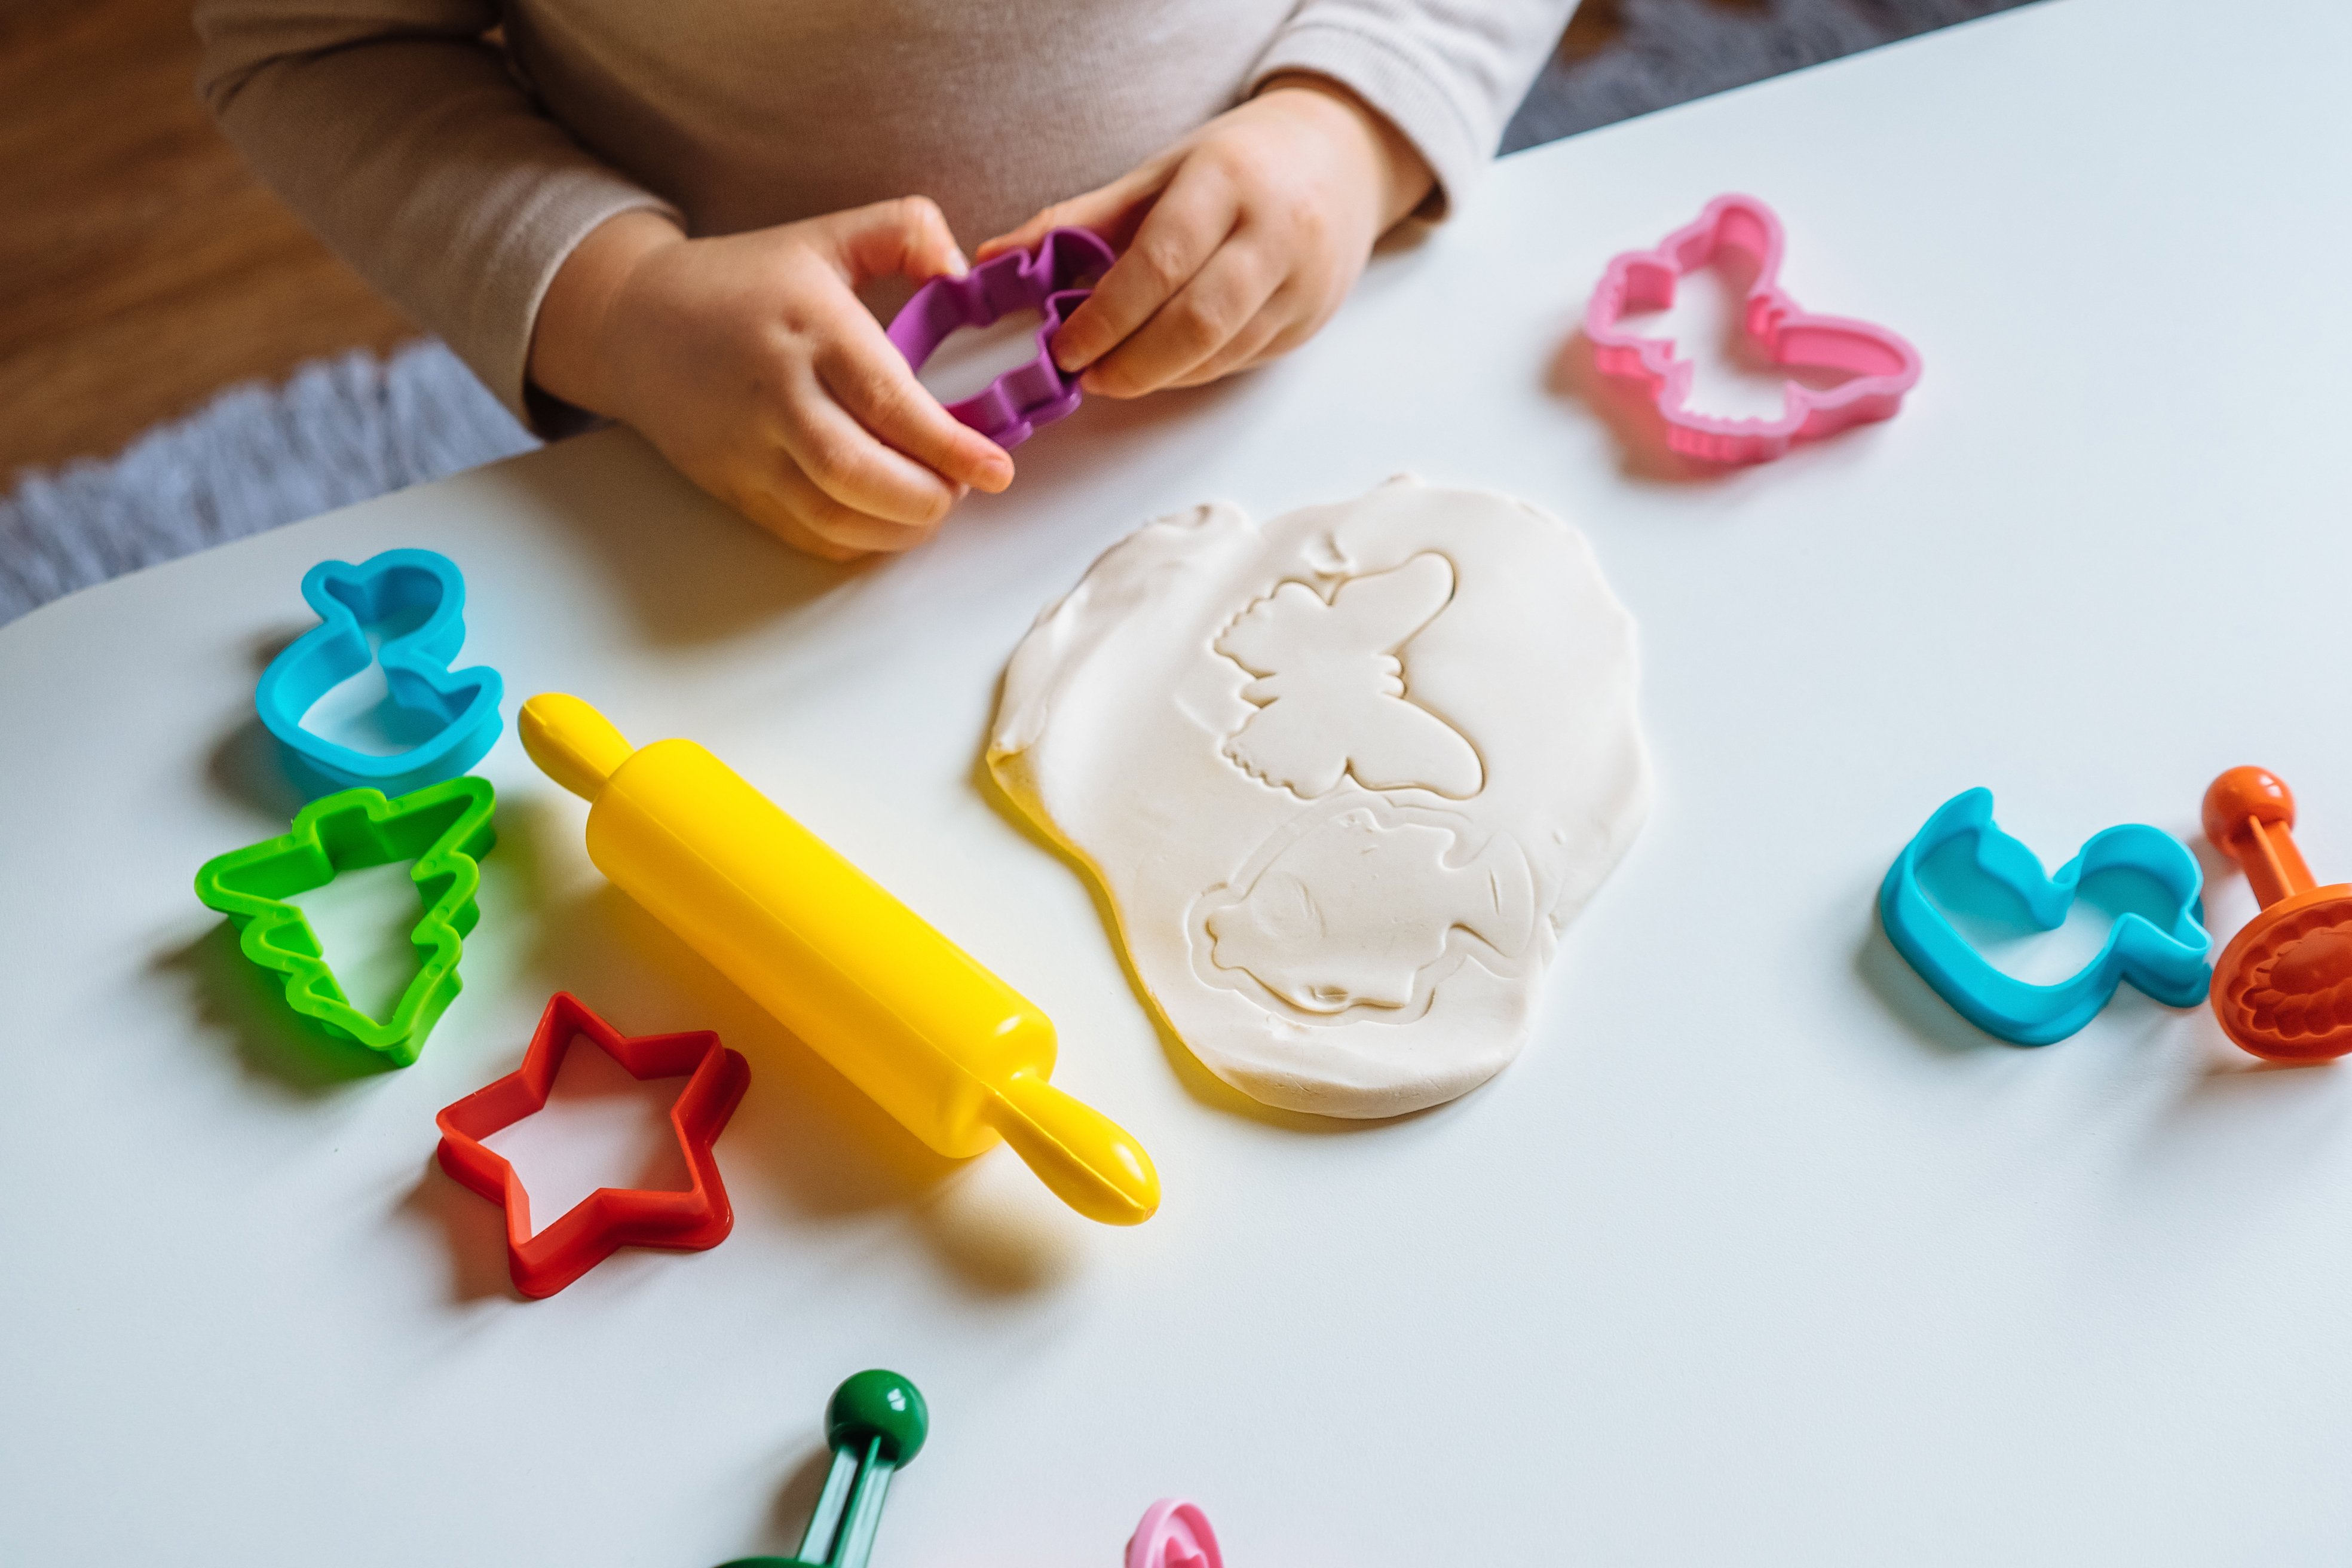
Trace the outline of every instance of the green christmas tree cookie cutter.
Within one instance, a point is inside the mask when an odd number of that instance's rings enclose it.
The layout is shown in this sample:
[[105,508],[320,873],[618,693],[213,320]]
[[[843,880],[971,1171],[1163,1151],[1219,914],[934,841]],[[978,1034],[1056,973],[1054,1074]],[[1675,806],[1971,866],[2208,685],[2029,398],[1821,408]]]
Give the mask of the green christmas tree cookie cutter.
[[[447,780],[393,799],[372,788],[353,788],[313,801],[298,814],[286,835],[218,856],[201,868],[194,882],[197,898],[239,930],[241,953],[260,969],[283,975],[286,1002],[294,1012],[331,1037],[352,1041],[402,1068],[413,1064],[436,1021],[462,988],[458,971],[463,938],[478,923],[478,859],[495,845],[493,788],[487,780],[468,775]],[[426,907],[410,936],[423,961],[387,1019],[378,1021],[352,1005],[327,963],[316,936],[292,896],[327,884],[342,870],[388,864],[413,858],[411,876]]]

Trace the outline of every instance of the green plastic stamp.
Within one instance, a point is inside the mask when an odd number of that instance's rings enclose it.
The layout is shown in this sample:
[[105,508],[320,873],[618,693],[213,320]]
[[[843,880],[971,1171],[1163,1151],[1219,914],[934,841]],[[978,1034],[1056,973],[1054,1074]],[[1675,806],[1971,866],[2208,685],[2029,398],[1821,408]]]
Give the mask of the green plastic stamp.
[[893,1372],[877,1369],[856,1373],[836,1387],[826,1410],[826,1440],[833,1453],[831,1467],[797,1553],[793,1557],[759,1556],[733,1560],[720,1568],[867,1568],[891,1476],[915,1458],[928,1436],[928,1406],[913,1383]]
[[[446,780],[393,800],[373,788],[353,788],[313,801],[297,815],[287,835],[215,857],[196,873],[194,890],[202,903],[226,916],[240,933],[240,952],[257,966],[282,976],[289,1008],[329,1036],[355,1042],[401,1068],[413,1063],[435,1023],[462,988],[458,971],[463,938],[478,923],[478,859],[494,846],[494,791],[488,781],[469,775]],[[389,864],[413,858],[411,874],[425,910],[410,936],[422,962],[388,1018],[379,1021],[353,1006],[330,968],[313,930],[290,897],[326,885],[341,870]]]

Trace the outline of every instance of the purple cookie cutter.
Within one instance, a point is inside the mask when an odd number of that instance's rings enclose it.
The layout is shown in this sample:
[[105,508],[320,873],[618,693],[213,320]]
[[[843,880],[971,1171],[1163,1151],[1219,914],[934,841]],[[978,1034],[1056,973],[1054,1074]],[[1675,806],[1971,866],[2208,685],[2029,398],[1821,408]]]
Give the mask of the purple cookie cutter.
[[1082,399],[1076,374],[1066,374],[1054,363],[1048,345],[1055,332],[1116,258],[1108,244],[1088,230],[1064,227],[1049,231],[1033,251],[1003,253],[974,268],[963,278],[935,278],[917,291],[887,326],[887,337],[917,371],[953,331],[989,325],[1013,310],[1037,310],[1041,315],[1036,358],[999,376],[978,395],[947,405],[948,414],[1009,449],[1038,429],[1074,412]]

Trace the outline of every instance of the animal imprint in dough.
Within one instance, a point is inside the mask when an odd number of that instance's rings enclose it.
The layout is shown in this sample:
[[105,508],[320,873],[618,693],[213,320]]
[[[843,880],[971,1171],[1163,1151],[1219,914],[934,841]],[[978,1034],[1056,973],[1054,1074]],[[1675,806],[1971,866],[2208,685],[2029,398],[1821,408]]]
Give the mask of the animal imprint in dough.
[[1211,889],[1196,914],[1206,940],[1195,946],[1219,972],[1215,984],[1242,973],[1286,1004],[1313,1015],[1338,1015],[1358,1005],[1395,1010],[1427,1006],[1433,987],[1423,983],[1460,931],[1507,963],[1521,955],[1532,938],[1535,913],[1533,873],[1514,842],[1499,835],[1473,864],[1454,863],[1462,836],[1440,818],[1414,819],[1375,797],[1349,802],[1331,816],[1307,818],[1268,847],[1262,866],[1245,868],[1236,886]]
[[1575,529],[1508,497],[1394,481],[1351,501],[1292,512],[1261,526],[1228,504],[1150,522],[1105,553],[1065,598],[1043,613],[1009,663],[988,749],[990,769],[1013,803],[1087,868],[1108,894],[1136,978],[1169,1029],[1216,1076],[1267,1104],[1350,1118],[1394,1115],[1456,1097],[1499,1071],[1521,1047],[1560,933],[1629,847],[1647,812],[1650,776],[1634,707],[1634,629]]
[[1454,569],[1444,554],[1420,553],[1393,570],[1347,579],[1327,599],[1303,582],[1287,582],[1249,605],[1218,638],[1215,649],[1257,678],[1241,694],[1258,709],[1225,746],[1225,754],[1253,774],[1309,800],[1328,794],[1346,774],[1370,791],[1421,787],[1454,799],[1475,795],[1484,780],[1476,750],[1454,729],[1408,698],[1398,649],[1444,609],[1454,594]]

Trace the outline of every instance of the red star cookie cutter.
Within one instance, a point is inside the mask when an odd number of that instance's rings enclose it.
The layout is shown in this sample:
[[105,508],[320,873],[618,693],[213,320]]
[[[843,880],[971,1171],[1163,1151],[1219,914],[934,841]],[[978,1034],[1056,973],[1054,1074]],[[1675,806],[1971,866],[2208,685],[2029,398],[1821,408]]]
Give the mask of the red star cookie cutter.
[[[709,1030],[641,1037],[623,1036],[568,992],[551,996],[520,1068],[439,1111],[439,1163],[456,1180],[506,1209],[510,1275],[525,1296],[543,1299],[563,1289],[624,1245],[695,1251],[714,1247],[730,1234],[733,1216],[711,1149],[749,1084],[748,1064]],[[527,1194],[509,1163],[486,1147],[481,1140],[541,1110],[570,1044],[583,1035],[638,1079],[691,1075],[669,1113],[692,1179],[686,1190],[598,1189],[534,1237]]]
[[[1805,313],[1777,282],[1785,237],[1777,216],[1759,199],[1735,193],[1711,201],[1696,222],[1670,235],[1654,249],[1624,252],[1612,258],[1587,306],[1583,327],[1600,372],[1643,385],[1664,420],[1668,447],[1688,458],[1725,466],[1778,458],[1797,440],[1822,437],[1857,424],[1891,417],[1922,374],[1919,353],[1899,334],[1867,321]],[[1781,415],[1769,419],[1719,417],[1698,413],[1687,403],[1696,364],[1675,355],[1673,340],[1635,334],[1618,325],[1626,314],[1668,308],[1680,278],[1706,267],[1723,250],[1745,252],[1757,265],[1742,314],[1743,329],[1774,363],[1792,369],[1845,372],[1848,378],[1825,388],[1788,382]]]

